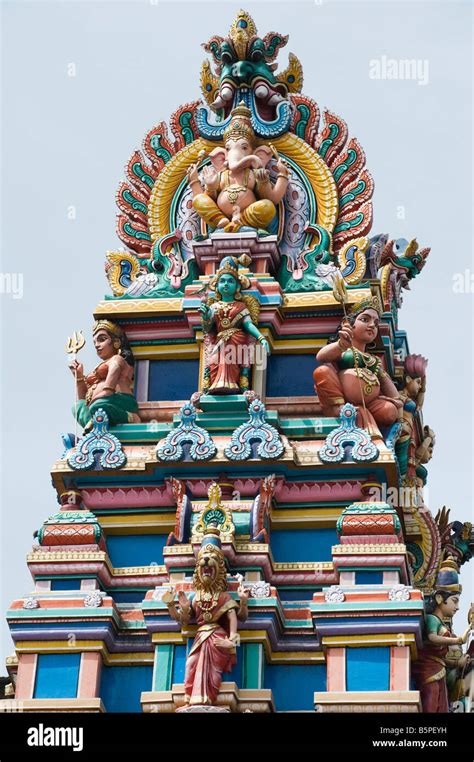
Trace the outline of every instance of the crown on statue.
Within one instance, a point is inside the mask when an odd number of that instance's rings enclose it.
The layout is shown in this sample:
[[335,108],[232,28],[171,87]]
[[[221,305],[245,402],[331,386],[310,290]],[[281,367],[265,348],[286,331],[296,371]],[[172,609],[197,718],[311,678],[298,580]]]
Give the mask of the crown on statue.
[[231,256],[227,256],[222,259],[221,264],[215,275],[211,279],[209,283],[210,290],[216,290],[219,279],[223,274],[230,274],[237,280],[243,290],[250,288],[250,281],[247,276],[239,273],[239,266],[248,267],[252,260],[248,255],[244,254],[237,258]]
[[99,320],[94,323],[92,332],[93,336],[101,330],[104,330],[113,336],[119,338],[123,337],[124,333],[122,329],[116,324],[111,321],[107,320]]
[[355,315],[369,309],[375,310],[380,316],[383,310],[378,296],[371,295],[371,297],[367,297],[352,306],[348,311],[348,315]]
[[256,136],[252,126],[250,109],[241,101],[232,111],[229,125],[225,130],[223,134],[224,144],[230,139],[237,140],[243,138],[247,139],[254,146],[256,142]]
[[459,582],[459,568],[456,562],[453,558],[447,558],[442,563],[437,575],[435,587],[436,592],[441,591],[450,592],[454,595],[462,592],[462,587]]
[[239,60],[245,60],[249,42],[257,35],[257,29],[251,16],[246,11],[240,10],[230,29],[229,36],[232,42],[235,51]]

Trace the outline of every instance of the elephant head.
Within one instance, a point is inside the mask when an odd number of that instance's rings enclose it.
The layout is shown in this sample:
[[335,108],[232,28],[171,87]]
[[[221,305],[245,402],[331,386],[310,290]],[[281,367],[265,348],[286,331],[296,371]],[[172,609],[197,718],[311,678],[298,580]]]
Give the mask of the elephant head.
[[272,155],[271,149],[265,145],[255,147],[249,139],[243,137],[234,139],[230,138],[226,141],[225,147],[219,147],[213,150],[210,154],[210,158],[214,168],[218,171],[227,168],[232,171],[238,171],[248,168],[257,169],[264,168],[268,163]]

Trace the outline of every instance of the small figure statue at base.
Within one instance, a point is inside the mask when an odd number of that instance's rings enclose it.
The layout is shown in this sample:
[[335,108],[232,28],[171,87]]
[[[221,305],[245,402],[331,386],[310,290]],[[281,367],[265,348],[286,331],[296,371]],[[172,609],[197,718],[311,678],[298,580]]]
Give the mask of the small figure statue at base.
[[139,423],[138,404],[133,393],[134,387],[133,355],[124,332],[119,326],[109,320],[99,320],[93,326],[93,340],[98,355],[101,361],[91,373],[84,375],[84,366],[75,359],[69,366],[76,380],[77,397],[78,401],[73,409],[73,413],[86,432],[92,429],[94,413],[101,408],[106,412],[110,426],[127,423]]
[[399,395],[403,403],[402,428],[396,446],[396,451],[402,476],[411,479],[415,478],[417,465],[416,460],[415,415],[422,409],[426,385],[426,370],[427,360],[420,355],[408,355],[404,362],[404,387]]
[[193,581],[195,592],[190,601],[182,590],[178,593],[179,611],[174,602],[175,590],[171,589],[163,598],[173,619],[186,628],[193,615],[198,627],[195,638],[187,658],[185,676],[185,702],[190,705],[212,705],[216,703],[222,680],[222,674],[231,671],[236,662],[236,645],[238,641],[237,620],[246,621],[248,592],[241,584],[239,591],[240,606],[227,592],[225,558],[220,544],[219,529],[209,526],[203,538],[198,555]]
[[[413,675],[417,688],[420,692],[423,712],[430,713],[449,712],[446,670],[449,648],[455,646],[460,646],[466,642],[472,625],[468,627],[462,636],[456,637],[452,632],[450,626],[445,622],[452,620],[459,607],[459,596],[462,590],[458,577],[458,567],[453,559],[447,559],[442,565],[437,578],[435,592],[427,607],[426,624],[426,635],[423,648],[418,652],[418,659],[413,665]],[[464,657],[458,655],[457,663],[464,666]]]

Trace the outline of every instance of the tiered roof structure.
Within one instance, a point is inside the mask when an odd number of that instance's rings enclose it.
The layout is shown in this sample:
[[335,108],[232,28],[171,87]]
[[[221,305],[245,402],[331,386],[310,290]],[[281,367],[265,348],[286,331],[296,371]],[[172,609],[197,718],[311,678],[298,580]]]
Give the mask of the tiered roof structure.
[[[202,98],[179,107],[169,120],[153,127],[131,157],[117,193],[118,234],[125,248],[107,253],[106,270],[111,292],[95,309],[96,326],[121,348],[130,347],[134,360],[136,409],[119,407],[122,386],[94,398],[80,393],[80,384],[104,384],[99,365],[92,380],[76,372],[84,433],[64,435],[65,449],[51,471],[60,506],[45,521],[27,561],[35,589],[13,602],[7,615],[16,651],[7,663],[23,710],[175,712],[186,704],[185,667],[197,625],[174,621],[168,605],[171,592],[193,595],[196,558],[208,530],[217,527],[227,566],[227,592],[236,601],[243,586],[248,597],[248,618],[240,623],[236,665],[224,676],[215,705],[233,711],[422,711],[420,688],[413,682],[412,665],[423,649],[425,600],[436,588],[436,576],[448,555],[460,566],[471,557],[474,544],[471,526],[451,521],[445,510],[435,520],[422,498],[435,435],[421,417],[427,361],[411,353],[399,316],[404,291],[425,265],[429,250],[405,240],[371,232],[373,183],[362,148],[342,119],[303,94],[303,66],[291,52],[287,69],[277,71],[276,57],[289,38],[273,31],[261,38],[250,15],[241,11],[226,38],[215,36],[204,46],[214,65],[204,62],[201,73]],[[374,378],[357,367],[358,349],[353,345],[356,378],[371,388],[363,403],[352,400],[346,386],[331,415],[315,393],[313,377],[318,352],[335,341],[343,318],[361,314],[363,307],[380,318],[366,358],[376,358],[376,377],[391,380],[401,412],[388,423],[370,412]],[[228,361],[238,371],[235,389],[216,387],[214,350],[231,339],[224,322],[216,339],[205,320],[226,304],[218,284],[228,258],[226,272],[242,285],[252,359]],[[210,224],[216,211],[227,217],[211,179],[230,185],[236,128],[262,163],[250,163],[226,224]],[[254,172],[254,202],[252,209],[245,199]],[[281,183],[285,193],[275,204],[270,198]],[[193,194],[193,170],[201,187]],[[276,208],[272,219],[264,218],[271,204]]]

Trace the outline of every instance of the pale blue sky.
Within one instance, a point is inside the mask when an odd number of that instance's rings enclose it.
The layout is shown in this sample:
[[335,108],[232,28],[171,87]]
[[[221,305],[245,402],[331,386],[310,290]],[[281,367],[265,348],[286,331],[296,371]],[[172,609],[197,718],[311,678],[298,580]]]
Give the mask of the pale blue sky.
[[[70,408],[74,389],[66,366],[65,339],[74,329],[83,328],[89,340],[92,311],[107,289],[103,268],[105,251],[120,245],[115,233],[115,193],[127,160],[151,126],[168,117],[178,105],[199,98],[199,68],[205,55],[200,45],[214,34],[225,36],[240,5],[234,2],[31,2],[2,2],[2,272],[23,274],[23,299],[1,294],[3,321],[3,435],[2,567],[1,610],[33,588],[24,559],[32,545],[32,533],[58,507],[50,483],[50,466],[62,451],[61,432],[73,429]],[[249,2],[241,5],[252,14],[261,34],[274,30],[291,36],[278,61],[284,69],[289,50],[297,54],[304,68],[304,93],[343,117],[366,151],[368,167],[376,182],[374,231],[410,238],[416,235],[420,244],[433,247],[426,268],[406,294],[399,325],[408,331],[411,351],[429,357],[425,420],[438,434],[434,457],[430,465],[429,504],[433,512],[446,503],[458,519],[472,516],[473,494],[472,459],[473,293],[453,293],[453,274],[473,270],[471,165],[472,151],[472,5],[466,2]],[[429,83],[370,79],[370,61],[384,57],[428,61]],[[469,601],[473,599],[473,563],[463,567],[463,606],[455,624],[462,633]],[[2,614],[0,670],[13,648]],[[83,356],[87,367],[95,362],[90,340]],[[76,77],[67,76],[70,63],[76,66]],[[71,205],[77,210],[75,220],[67,217]],[[405,219],[399,219],[399,207],[404,207]]]

